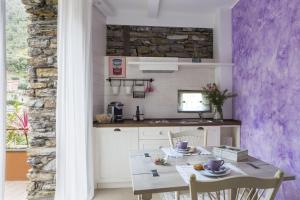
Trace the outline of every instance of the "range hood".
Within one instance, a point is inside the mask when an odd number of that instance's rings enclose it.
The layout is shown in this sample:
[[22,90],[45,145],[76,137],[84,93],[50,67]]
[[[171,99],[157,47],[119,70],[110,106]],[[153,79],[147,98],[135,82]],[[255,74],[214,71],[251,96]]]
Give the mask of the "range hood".
[[135,61],[130,62],[127,64],[134,65],[138,65],[139,69],[140,70],[145,73],[171,73],[177,71],[178,71],[178,58],[157,57],[140,57]]

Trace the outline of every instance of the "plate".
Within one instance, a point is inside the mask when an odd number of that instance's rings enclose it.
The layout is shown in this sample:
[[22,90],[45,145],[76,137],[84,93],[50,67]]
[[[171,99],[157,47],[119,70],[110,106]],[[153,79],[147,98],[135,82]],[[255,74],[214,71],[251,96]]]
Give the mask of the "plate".
[[209,172],[213,174],[222,174],[229,170],[229,168],[224,166],[221,166],[219,170],[218,171],[214,171],[207,167],[209,166],[205,165],[204,164],[204,169]]
[[176,151],[180,153],[188,153],[190,149],[189,147],[186,149],[182,149],[176,148]]
[[176,148],[175,150],[179,153],[196,153],[197,151],[197,149],[195,148],[189,147],[186,149],[180,149]]
[[215,174],[211,173],[207,170],[199,171],[200,174],[208,177],[223,177],[228,175],[232,172],[231,171],[229,168],[225,173],[219,174]]

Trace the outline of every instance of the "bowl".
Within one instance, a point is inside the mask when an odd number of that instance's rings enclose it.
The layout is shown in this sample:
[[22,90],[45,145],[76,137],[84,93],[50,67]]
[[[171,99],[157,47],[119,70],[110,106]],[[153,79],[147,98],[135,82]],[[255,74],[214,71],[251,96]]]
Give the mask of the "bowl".
[[110,116],[106,114],[97,114],[96,117],[97,122],[101,124],[110,123],[111,123],[111,118],[112,120],[111,116]]

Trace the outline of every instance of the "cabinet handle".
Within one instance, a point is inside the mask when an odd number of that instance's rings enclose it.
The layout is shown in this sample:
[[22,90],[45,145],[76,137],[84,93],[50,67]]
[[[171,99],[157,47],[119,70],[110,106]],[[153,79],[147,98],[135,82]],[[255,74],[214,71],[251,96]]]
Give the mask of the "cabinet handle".
[[116,132],[120,132],[122,130],[118,128],[115,128],[114,131]]
[[197,130],[204,130],[204,128],[202,127],[198,127]]
[[162,135],[163,134],[161,130],[159,133],[159,135]]

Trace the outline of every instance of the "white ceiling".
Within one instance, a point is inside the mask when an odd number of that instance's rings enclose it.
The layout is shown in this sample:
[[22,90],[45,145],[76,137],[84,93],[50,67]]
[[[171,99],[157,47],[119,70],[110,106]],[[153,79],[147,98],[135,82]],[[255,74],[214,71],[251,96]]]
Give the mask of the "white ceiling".
[[[159,13],[169,12],[184,13],[214,12],[219,8],[226,7],[230,7],[235,4],[237,0],[160,0],[160,4]],[[129,11],[138,11],[147,13],[148,11],[148,1],[155,1],[153,0],[105,0],[106,2],[107,3],[111,5],[114,10],[118,13]]]
[[239,0],[94,0],[96,6],[100,12],[106,16],[106,24],[133,25],[140,25],[186,27],[197,27],[210,28],[214,27],[216,13],[222,8],[229,9],[233,7]]

